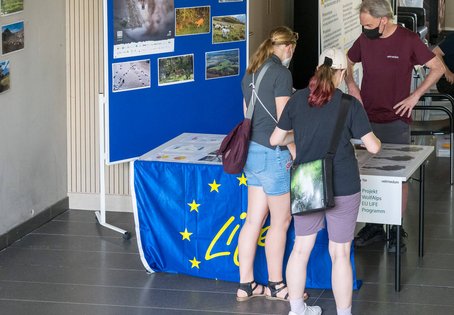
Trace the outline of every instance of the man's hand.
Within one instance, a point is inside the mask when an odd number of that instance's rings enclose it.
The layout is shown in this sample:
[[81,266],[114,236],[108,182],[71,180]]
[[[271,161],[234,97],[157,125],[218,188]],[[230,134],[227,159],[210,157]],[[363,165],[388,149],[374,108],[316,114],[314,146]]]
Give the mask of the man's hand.
[[445,74],[444,74],[447,81],[448,82],[451,84],[454,84],[454,73],[448,70],[446,70]]
[[393,108],[396,109],[396,115],[402,116],[406,115],[407,117],[411,117],[412,110],[419,100],[419,97],[413,93],[410,96],[396,104]]

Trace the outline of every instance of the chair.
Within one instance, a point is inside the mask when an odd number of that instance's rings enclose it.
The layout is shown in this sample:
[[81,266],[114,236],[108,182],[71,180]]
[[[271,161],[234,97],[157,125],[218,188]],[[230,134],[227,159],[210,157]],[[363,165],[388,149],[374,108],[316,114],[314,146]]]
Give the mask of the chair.
[[398,23],[403,25],[406,28],[412,31],[412,32],[416,32],[417,28],[417,25],[416,14],[412,13],[401,13],[403,14],[399,14],[397,18]]
[[414,13],[416,16],[416,31],[419,35],[421,39],[424,39],[428,33],[428,28],[426,25],[426,11],[424,8],[418,7],[405,7],[399,6],[397,10],[397,14],[398,16],[404,14],[410,13]]
[[423,115],[421,120],[413,120],[411,127],[411,136],[434,135],[450,135],[449,141],[450,147],[450,184],[453,185],[453,157],[454,153],[453,142],[453,124],[454,126],[452,110],[454,107],[454,99],[451,95],[436,93],[426,93],[419,99],[425,103],[430,99],[433,101],[448,100],[451,104],[451,110],[445,106],[437,105],[418,105],[414,107],[413,111],[422,111],[423,114],[427,111],[436,111],[445,113],[448,117],[443,119],[435,120],[429,120]]

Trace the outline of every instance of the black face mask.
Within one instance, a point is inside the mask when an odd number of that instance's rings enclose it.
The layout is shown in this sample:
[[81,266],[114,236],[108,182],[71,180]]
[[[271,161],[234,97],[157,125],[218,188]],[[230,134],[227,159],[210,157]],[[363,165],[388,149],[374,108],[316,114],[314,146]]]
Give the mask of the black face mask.
[[381,24],[381,19],[380,22],[378,26],[376,28],[372,29],[365,29],[363,25],[362,30],[362,31],[367,38],[372,39],[377,39],[383,35],[383,33],[380,33],[379,29]]

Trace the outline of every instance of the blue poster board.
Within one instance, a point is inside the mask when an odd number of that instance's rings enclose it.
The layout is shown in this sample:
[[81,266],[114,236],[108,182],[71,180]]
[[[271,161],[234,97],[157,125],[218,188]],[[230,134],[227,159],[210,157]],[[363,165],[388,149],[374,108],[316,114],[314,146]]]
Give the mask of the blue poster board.
[[184,132],[227,134],[242,118],[242,102],[241,81],[247,64],[247,1],[203,0],[192,1],[186,0],[105,0],[105,32],[106,40],[105,56],[106,147],[108,163],[123,162],[137,157]]

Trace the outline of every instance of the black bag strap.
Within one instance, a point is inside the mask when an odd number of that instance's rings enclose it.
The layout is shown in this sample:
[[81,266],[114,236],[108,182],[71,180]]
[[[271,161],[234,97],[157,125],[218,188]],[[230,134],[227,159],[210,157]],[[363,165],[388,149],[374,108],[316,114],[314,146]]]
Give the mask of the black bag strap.
[[341,97],[341,101],[339,113],[334,130],[329,150],[327,154],[330,155],[335,155],[342,133],[343,126],[344,126],[349,107],[349,104],[352,102],[353,98],[351,95],[345,94],[343,93]]
[[258,75],[256,83],[254,83],[254,74],[253,72],[253,77],[251,85],[253,90],[251,96],[251,97],[248,108],[247,109],[245,118],[252,119],[252,118],[254,111],[255,103],[255,99],[254,90],[258,91],[261,81],[271,64],[270,61],[263,66]]

